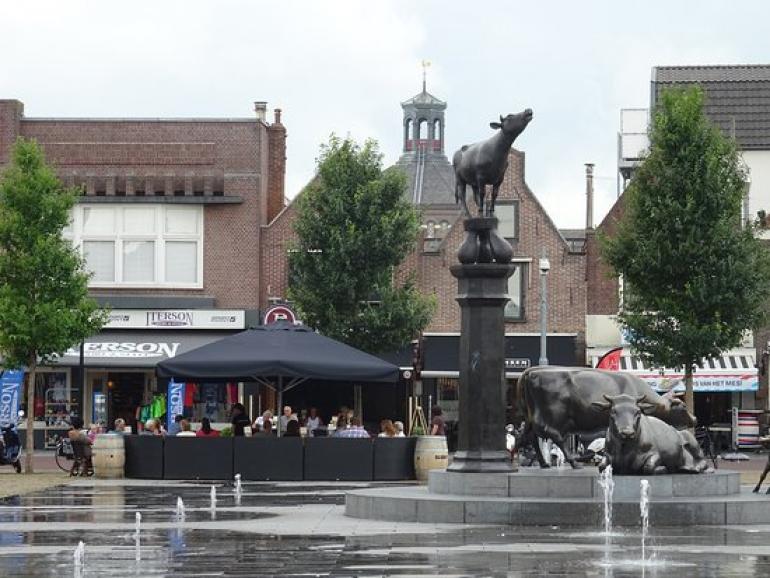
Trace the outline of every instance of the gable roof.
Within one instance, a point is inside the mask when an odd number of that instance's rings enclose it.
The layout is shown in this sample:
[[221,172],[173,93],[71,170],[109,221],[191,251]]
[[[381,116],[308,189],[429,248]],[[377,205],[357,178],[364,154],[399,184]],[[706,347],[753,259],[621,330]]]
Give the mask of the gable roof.
[[651,98],[651,106],[654,108],[662,90],[674,86],[698,85],[703,89],[705,97],[705,114],[728,136],[734,136],[739,146],[745,150],[763,150],[770,149],[770,65],[720,65],[718,66],[666,66],[653,68]]

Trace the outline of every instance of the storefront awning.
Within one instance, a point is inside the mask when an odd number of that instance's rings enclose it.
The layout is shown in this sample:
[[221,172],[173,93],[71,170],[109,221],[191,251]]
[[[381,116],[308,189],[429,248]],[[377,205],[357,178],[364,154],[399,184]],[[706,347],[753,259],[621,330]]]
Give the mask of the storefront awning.
[[[693,387],[695,392],[737,392],[758,390],[758,375],[753,350],[747,349],[736,349],[714,359],[703,360],[693,375]],[[625,349],[620,359],[620,370],[633,374],[647,381],[653,389],[662,392],[668,391],[673,388],[675,392],[684,391],[684,371],[667,368],[662,370],[647,366],[638,358],[633,356]],[[599,359],[606,351],[602,350],[590,350],[588,356],[591,367],[595,367]]]
[[[154,368],[158,362],[192,350],[207,344],[217,341],[234,333],[233,331],[182,331],[164,330],[162,331],[104,331],[87,339],[84,345],[84,366],[89,367],[122,368]],[[55,360],[51,365],[64,366],[80,366],[80,347],[76,346],[71,348],[61,357]]]

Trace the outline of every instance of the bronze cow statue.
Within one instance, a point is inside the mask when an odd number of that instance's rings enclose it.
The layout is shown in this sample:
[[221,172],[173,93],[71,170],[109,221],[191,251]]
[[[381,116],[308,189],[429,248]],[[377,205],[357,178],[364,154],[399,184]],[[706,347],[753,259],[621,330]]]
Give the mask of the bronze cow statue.
[[[595,407],[594,402],[606,402],[604,395],[614,396],[624,394],[638,398],[642,395],[647,403],[646,412],[677,428],[694,427],[696,421],[694,416],[688,412],[682,400],[660,396],[642,379],[625,373],[586,368],[544,366],[529,368],[523,373],[518,382],[518,410],[525,413],[525,428],[521,448],[525,443],[534,441],[534,435],[544,438],[549,438],[557,445],[573,468],[581,467],[565,446],[566,435],[574,433],[592,433],[608,428],[610,414]],[[534,444],[540,467],[548,467],[536,442]]]
[[[505,117],[500,116],[500,122],[491,122],[489,127],[500,130],[485,141],[463,146],[453,155],[453,165],[455,173],[455,192],[456,202],[461,205],[466,216],[471,217],[466,200],[466,189],[469,184],[472,188],[479,216],[492,217],[494,213],[496,199],[508,165],[508,156],[512,143],[524,130],[533,117],[531,108],[517,114],[509,114]],[[485,206],[486,185],[492,185],[491,201]]]
[[642,396],[637,397],[623,394],[615,396],[604,395],[604,402],[593,402],[594,407],[604,412],[609,412],[609,425],[606,438],[604,459],[599,468],[601,472],[610,464],[614,475],[652,475],[682,473],[700,473],[708,469],[708,465],[700,448],[692,433],[687,430],[678,430],[659,419],[643,413],[655,408]]

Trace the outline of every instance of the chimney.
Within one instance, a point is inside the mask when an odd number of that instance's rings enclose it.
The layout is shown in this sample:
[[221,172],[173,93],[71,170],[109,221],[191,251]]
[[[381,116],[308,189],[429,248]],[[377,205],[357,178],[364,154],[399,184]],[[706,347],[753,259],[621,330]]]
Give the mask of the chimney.
[[254,101],[254,108],[256,115],[257,120],[262,122],[266,122],[266,118],[267,102],[265,101]]
[[266,217],[265,224],[270,223],[285,206],[285,183],[286,161],[286,129],[281,123],[281,109],[274,109],[274,122],[267,127],[268,141],[268,167]]
[[593,180],[594,163],[585,163],[586,171],[586,229],[589,230],[594,228],[593,221],[593,197],[594,193]]

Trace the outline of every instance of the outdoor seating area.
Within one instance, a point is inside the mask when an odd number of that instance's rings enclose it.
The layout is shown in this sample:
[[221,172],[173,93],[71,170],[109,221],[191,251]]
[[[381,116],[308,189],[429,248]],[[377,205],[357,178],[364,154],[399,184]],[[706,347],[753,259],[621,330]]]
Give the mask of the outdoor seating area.
[[141,479],[208,480],[232,480],[237,473],[243,480],[262,481],[390,481],[415,479],[414,456],[417,437],[390,438],[282,437],[256,437],[214,438],[125,435],[125,477]]

